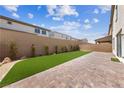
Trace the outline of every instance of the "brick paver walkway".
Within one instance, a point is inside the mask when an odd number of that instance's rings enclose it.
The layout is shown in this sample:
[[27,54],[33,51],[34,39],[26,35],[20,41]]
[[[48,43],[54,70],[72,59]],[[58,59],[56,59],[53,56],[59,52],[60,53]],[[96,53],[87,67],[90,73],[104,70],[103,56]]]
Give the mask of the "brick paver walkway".
[[91,53],[63,64],[55,67],[48,70],[35,75],[17,82],[6,87],[65,87],[69,88],[74,87],[95,87],[124,87],[124,64],[120,63],[115,63],[110,61],[110,59],[112,56],[112,54],[110,53],[97,52],[93,52]]

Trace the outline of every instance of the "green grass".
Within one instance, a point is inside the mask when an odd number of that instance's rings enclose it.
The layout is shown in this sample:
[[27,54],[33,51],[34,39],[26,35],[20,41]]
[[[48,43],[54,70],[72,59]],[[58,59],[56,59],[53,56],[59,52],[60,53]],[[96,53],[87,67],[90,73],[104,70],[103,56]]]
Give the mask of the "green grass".
[[118,58],[114,57],[113,58],[112,56],[111,61],[116,62],[120,62]]
[[75,52],[70,52],[58,54],[45,56],[39,57],[30,58],[17,63],[13,66],[13,67],[7,74],[0,83],[0,87],[2,87],[10,84],[25,78],[37,73],[41,72],[53,67],[68,61],[78,57],[86,54],[90,52],[82,51],[73,51]]

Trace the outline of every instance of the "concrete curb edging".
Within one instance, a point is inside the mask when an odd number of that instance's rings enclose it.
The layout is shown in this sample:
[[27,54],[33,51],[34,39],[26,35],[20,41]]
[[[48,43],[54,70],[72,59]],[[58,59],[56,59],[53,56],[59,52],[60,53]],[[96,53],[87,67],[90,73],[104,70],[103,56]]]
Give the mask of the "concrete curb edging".
[[0,83],[2,80],[7,74],[14,65],[18,62],[19,62],[23,60],[16,60],[18,61],[14,61],[10,63],[5,64],[0,67]]

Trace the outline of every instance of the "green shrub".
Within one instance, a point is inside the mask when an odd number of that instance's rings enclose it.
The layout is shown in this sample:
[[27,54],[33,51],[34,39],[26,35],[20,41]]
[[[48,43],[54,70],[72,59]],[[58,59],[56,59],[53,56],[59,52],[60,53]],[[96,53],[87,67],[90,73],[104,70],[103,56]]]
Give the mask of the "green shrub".
[[113,58],[112,56],[111,61],[117,62],[120,62],[118,58],[114,57]]
[[68,52],[68,50],[66,46],[64,48],[64,52]]
[[79,46],[77,45],[75,46],[73,46],[72,49],[74,51],[80,50]]
[[45,51],[45,54],[48,55],[49,53],[49,47],[47,46],[44,47]]
[[70,51],[74,50],[73,49],[73,46],[71,44],[70,46]]
[[61,50],[62,54],[64,51],[64,47],[62,45]]
[[58,46],[56,44],[55,48],[55,52],[57,55],[58,51]]
[[18,53],[16,43],[12,42],[11,42],[9,46],[10,48],[9,52],[10,56],[11,59],[14,60],[16,59],[17,51]]
[[31,46],[31,56],[34,57],[35,55],[35,45],[33,43]]
[[80,50],[80,49],[79,45],[76,45],[76,50]]
[[75,46],[72,46],[72,51],[75,51]]

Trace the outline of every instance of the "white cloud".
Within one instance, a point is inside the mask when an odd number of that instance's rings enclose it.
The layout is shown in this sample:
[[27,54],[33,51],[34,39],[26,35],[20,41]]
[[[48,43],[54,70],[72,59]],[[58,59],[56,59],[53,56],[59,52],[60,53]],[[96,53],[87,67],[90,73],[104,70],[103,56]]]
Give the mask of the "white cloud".
[[98,8],[94,9],[93,13],[98,14],[99,14],[99,10],[97,9]]
[[80,22],[82,20],[78,19],[77,21]]
[[17,5],[3,5],[4,9],[5,9],[11,13],[13,17],[20,18],[20,17],[17,13],[19,6]]
[[98,8],[101,9],[101,13],[105,13],[111,10],[111,6],[109,5],[99,5]]
[[53,20],[58,21],[63,20],[63,18],[57,17],[52,17]]
[[96,18],[93,18],[94,23],[98,23],[100,21]]
[[[50,16],[57,17],[57,19],[60,18],[58,19],[63,19],[64,16],[78,16],[79,15],[75,8],[75,7],[67,5],[51,5],[47,6],[48,15],[46,16]],[[54,17],[53,19],[55,19]]]
[[73,33],[75,33],[76,31],[77,33],[80,28],[81,24],[79,22],[71,21],[72,22],[68,21],[65,21],[62,25],[54,26],[50,27],[52,30],[60,32],[65,34],[72,35],[76,35]]
[[37,26],[37,24],[33,23],[33,25]]
[[[93,29],[90,30],[91,27],[92,29],[92,24],[88,23],[90,24],[80,24],[80,22],[76,21],[66,21],[61,25],[55,26],[57,25],[50,27],[51,30],[66,34],[79,39],[88,38],[88,41],[92,43],[94,43],[94,40],[97,38],[99,38],[97,37],[101,35],[101,32],[97,33],[93,32],[95,31],[90,31]],[[89,31],[84,31],[87,30]]]
[[28,13],[28,18],[32,19],[34,16],[32,13]]
[[85,19],[83,24],[83,28],[84,30],[88,30],[88,29],[92,28],[92,26],[89,19]]
[[55,14],[55,9],[58,7],[55,5],[48,5],[47,8],[47,10],[49,14],[47,15],[51,16]]
[[87,24],[90,23],[89,19],[85,19],[84,22],[85,23]]
[[41,24],[41,27],[45,27],[45,24]]
[[37,7],[38,11],[41,7],[41,5],[40,5]]
[[83,28],[86,30],[93,28],[92,27],[92,25],[90,24],[83,24]]
[[79,22],[71,21],[73,22],[67,21],[65,21],[64,24],[66,26],[71,26],[80,27],[80,23]]
[[17,18],[21,18],[20,17],[17,13],[13,12],[12,15],[13,16]]
[[65,6],[60,6],[60,8],[57,15],[62,17],[66,15],[71,15],[78,16],[79,15],[75,8],[71,6],[67,5],[63,5]]
[[17,5],[5,5],[3,6],[7,11],[12,12],[17,12],[19,6]]

